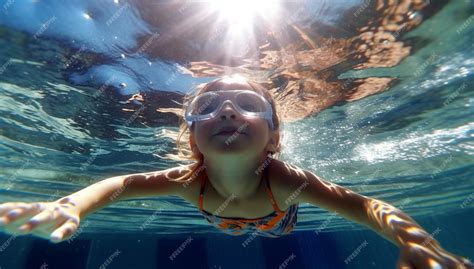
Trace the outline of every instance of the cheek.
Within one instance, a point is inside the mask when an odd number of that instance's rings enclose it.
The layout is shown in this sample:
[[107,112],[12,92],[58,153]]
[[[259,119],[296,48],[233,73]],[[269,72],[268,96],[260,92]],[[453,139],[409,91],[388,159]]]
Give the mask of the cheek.
[[194,134],[197,135],[205,135],[211,132],[212,124],[211,126],[210,121],[205,121],[201,122],[196,122],[195,125],[196,123],[194,130]]
[[261,134],[265,134],[269,132],[268,125],[267,121],[262,119],[254,119],[250,120],[251,124],[249,126],[257,132]]
[[193,134],[195,141],[196,144],[199,148],[204,142],[205,144],[209,136],[211,136],[211,130],[212,130],[208,124],[204,123],[195,123],[196,125],[194,129]]

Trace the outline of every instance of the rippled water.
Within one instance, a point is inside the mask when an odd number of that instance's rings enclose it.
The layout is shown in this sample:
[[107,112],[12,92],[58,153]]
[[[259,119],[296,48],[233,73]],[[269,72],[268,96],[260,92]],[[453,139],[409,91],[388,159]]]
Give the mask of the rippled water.
[[[175,94],[164,100],[171,102],[192,87],[213,77],[194,77],[180,71],[180,60],[154,58],[143,53],[129,53],[129,47],[137,45],[135,35],[154,32],[132,6],[126,6],[120,13],[123,19],[111,20],[120,8],[110,9],[104,2],[96,3],[73,1],[66,5],[46,1],[42,11],[26,4],[3,1],[4,14],[0,18],[0,164],[0,202],[13,200],[30,201],[53,200],[105,178],[122,174],[158,170],[174,166],[174,162],[161,160],[155,155],[171,150],[172,142],[156,136],[164,129],[176,130],[176,118],[133,120],[139,115],[123,109],[130,94],[145,87]],[[334,75],[341,80],[369,77],[390,77],[396,79],[387,90],[352,102],[340,102],[309,117],[283,125],[283,145],[282,159],[363,194],[390,202],[415,217],[436,213],[454,212],[473,207],[474,165],[474,93],[472,86],[474,68],[472,2],[452,1],[415,29],[404,35],[402,39],[413,43],[413,52],[399,64],[393,67],[343,71]],[[184,231],[214,231],[191,205],[175,197],[133,200],[112,205],[90,216],[87,232],[107,230],[111,223],[117,223],[116,232],[138,232],[136,226],[142,224],[158,208],[161,216],[148,225],[151,232],[174,233]],[[301,205],[297,230],[309,230],[319,226],[331,214],[307,205]],[[358,227],[336,216],[327,230],[338,230]],[[334,20],[343,4],[325,8],[325,21]],[[28,23],[12,19],[20,15],[31,19]],[[361,4],[353,0],[352,5]]]

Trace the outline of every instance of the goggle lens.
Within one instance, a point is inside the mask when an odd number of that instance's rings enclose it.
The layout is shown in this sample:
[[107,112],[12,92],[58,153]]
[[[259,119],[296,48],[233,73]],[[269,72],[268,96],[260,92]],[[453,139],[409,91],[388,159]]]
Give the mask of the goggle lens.
[[[218,109],[222,102],[226,100],[226,98],[215,93],[210,92],[201,95],[197,97],[191,104],[190,115],[203,115],[210,114],[214,112]],[[233,104],[239,106],[243,110],[247,112],[254,113],[258,113],[265,112],[266,108],[265,104],[262,99],[255,94],[246,93],[240,93],[235,96]]]
[[209,114],[213,112],[218,108],[220,103],[219,100],[219,96],[215,94],[207,94],[199,96],[191,103],[191,107],[190,114],[193,115],[204,115]]
[[258,117],[266,119],[268,121],[270,128],[273,128],[272,116],[273,112],[270,103],[262,96],[254,91],[246,90],[220,90],[218,91],[213,91],[204,93],[199,95],[192,100],[185,112],[185,118],[189,126],[195,121],[207,120],[216,116],[226,103],[230,103],[238,113],[244,116],[251,117]]
[[264,112],[266,107],[262,100],[257,96],[252,94],[240,93],[242,94],[237,95],[236,98],[236,102],[239,107],[245,111],[255,113]]

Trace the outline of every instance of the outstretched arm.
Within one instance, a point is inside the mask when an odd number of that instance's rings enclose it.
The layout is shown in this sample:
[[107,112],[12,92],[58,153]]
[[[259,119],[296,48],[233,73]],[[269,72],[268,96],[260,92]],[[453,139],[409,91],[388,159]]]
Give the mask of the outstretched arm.
[[58,200],[59,203],[71,203],[78,206],[81,213],[81,218],[104,207],[111,203],[132,198],[141,198],[153,196],[174,195],[179,195],[183,189],[180,183],[170,180],[180,176],[186,170],[177,168],[172,168],[160,171],[117,176],[106,179],[85,188],[77,192]]
[[[398,264],[398,268],[474,268],[467,259],[454,255],[442,249],[438,242],[411,218],[400,210],[382,201],[358,194],[348,189],[324,180],[320,178],[312,173],[287,164],[285,173],[291,180],[293,187],[293,191],[299,189],[300,194],[295,197],[295,201],[300,203],[305,202],[337,213],[348,219],[368,227],[395,244],[400,248],[401,252]],[[435,267],[439,265],[442,267]]]
[[186,169],[174,168],[166,170],[147,173],[141,173],[112,177],[91,185],[72,194],[52,202],[42,202],[32,203],[12,202],[0,204],[0,227],[13,234],[22,234],[31,233],[42,238],[49,239],[54,242],[60,242],[69,238],[77,231],[80,221],[88,215],[114,202],[126,199],[137,197],[168,195],[180,195],[183,189],[181,184],[171,179],[177,178],[184,173]]

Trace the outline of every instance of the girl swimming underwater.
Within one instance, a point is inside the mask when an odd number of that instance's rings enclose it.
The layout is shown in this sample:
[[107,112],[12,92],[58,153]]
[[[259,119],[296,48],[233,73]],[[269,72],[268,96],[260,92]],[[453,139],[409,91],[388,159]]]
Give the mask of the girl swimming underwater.
[[166,195],[177,195],[195,205],[210,223],[228,234],[237,235],[253,232],[262,236],[275,237],[291,233],[297,220],[298,203],[307,203],[335,212],[352,221],[365,225],[400,247],[398,268],[474,268],[468,260],[445,251],[438,243],[411,218],[396,208],[382,201],[354,193],[350,190],[324,180],[310,172],[273,158],[280,150],[280,127],[275,104],[269,93],[261,85],[236,77],[224,77],[208,83],[197,91],[194,97],[185,98],[184,120],[177,143],[180,150],[180,139],[189,127],[189,150],[183,157],[196,161],[192,164],[159,171],[111,177],[53,202],[24,203],[14,202],[0,204],[0,223],[9,233],[24,234],[30,233],[57,242],[65,241],[77,231],[80,221],[93,212],[113,202],[133,198]]

